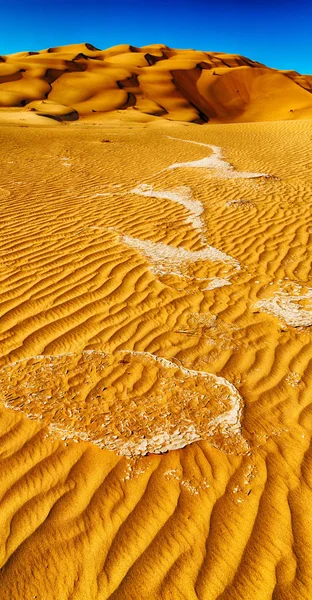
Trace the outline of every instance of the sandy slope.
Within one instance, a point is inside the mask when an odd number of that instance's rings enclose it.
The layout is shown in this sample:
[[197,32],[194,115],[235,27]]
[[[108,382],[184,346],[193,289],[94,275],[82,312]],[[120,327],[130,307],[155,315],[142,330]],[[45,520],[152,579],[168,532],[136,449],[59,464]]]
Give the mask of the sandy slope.
[[[100,51],[89,44],[78,44],[33,52],[24,52],[0,57],[0,116],[0,121],[14,122],[18,119],[35,124],[39,114],[46,120],[74,121],[80,118],[95,122],[108,117],[116,117],[116,110],[125,113],[126,118],[134,121],[156,120],[160,117],[175,121],[200,122],[242,122],[312,118],[312,76],[301,75],[294,71],[278,71],[244,57],[216,52],[172,49],[160,44],[138,48],[124,44]],[[7,107],[24,107],[28,109],[8,113]]]
[[0,599],[87,600],[217,600],[309,600],[312,595],[312,492],[311,415],[312,313],[311,120],[223,125],[147,127],[83,126],[38,128],[0,127],[1,176],[0,193],[0,352],[1,416]]

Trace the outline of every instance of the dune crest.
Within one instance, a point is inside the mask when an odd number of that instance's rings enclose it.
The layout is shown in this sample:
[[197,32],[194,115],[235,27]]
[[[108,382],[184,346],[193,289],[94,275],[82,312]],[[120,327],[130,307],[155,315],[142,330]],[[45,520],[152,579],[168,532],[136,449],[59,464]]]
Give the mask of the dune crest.
[[[242,122],[312,118],[312,77],[292,71],[278,71],[239,55],[189,50],[178,50],[159,44],[139,48],[124,44],[101,51],[88,43],[46,49],[39,52],[23,52],[0,57],[0,107],[15,107],[15,113],[0,112],[1,121],[11,123],[24,121],[31,124],[39,124],[37,116],[41,116],[43,124],[53,119],[54,124],[81,119],[99,123],[103,118],[124,119],[134,122],[150,122],[159,119],[200,123],[213,122]],[[17,115],[18,107],[27,107]]]

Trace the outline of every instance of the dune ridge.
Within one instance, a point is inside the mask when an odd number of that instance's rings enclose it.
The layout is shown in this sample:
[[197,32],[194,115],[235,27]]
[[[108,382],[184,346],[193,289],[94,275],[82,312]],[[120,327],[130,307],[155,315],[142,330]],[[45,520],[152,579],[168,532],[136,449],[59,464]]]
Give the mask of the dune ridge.
[[[102,51],[87,43],[51,48],[35,52],[22,52],[0,57],[0,121],[10,123],[23,122],[31,124],[51,124],[81,120],[89,122],[100,122],[104,118],[142,123],[163,120],[200,123],[213,122],[242,122],[312,118],[312,76],[300,74],[294,71],[279,71],[239,55],[189,50],[173,49],[161,44],[156,44],[139,48],[124,43]],[[28,107],[23,110],[17,107]]]

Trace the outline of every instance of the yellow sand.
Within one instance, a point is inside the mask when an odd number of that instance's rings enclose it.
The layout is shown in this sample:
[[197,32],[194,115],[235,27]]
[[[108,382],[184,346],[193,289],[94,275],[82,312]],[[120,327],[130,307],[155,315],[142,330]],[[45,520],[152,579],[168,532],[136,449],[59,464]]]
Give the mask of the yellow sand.
[[[143,124],[123,116],[127,111],[111,113],[107,122],[94,125],[84,119],[65,125],[26,108],[4,108],[6,124],[0,127],[1,180],[0,185],[0,445],[1,501],[0,510],[0,600],[196,600],[309,600],[312,596],[312,457],[311,453],[312,313],[311,120],[198,125],[174,123],[155,117]],[[105,52],[115,69],[122,54],[140,61],[143,54],[122,46]],[[65,60],[62,50],[31,56],[14,55],[9,61]],[[162,46],[146,48],[144,53],[162,57]],[[69,114],[51,100],[48,110]],[[255,104],[250,103],[245,114],[254,116]],[[242,69],[233,56],[229,69]],[[300,93],[311,95],[288,78]],[[188,108],[176,109],[181,119]],[[72,47],[68,56],[83,51]],[[86,47],[85,55],[98,53]]]
[[208,121],[215,122],[242,122],[312,118],[312,76],[300,74],[294,71],[278,71],[239,55],[189,50],[178,50],[159,44],[138,48],[124,44],[100,51],[89,44],[76,44],[33,52],[24,52],[0,57],[0,122],[7,120],[7,113],[4,109],[10,107],[28,107],[19,110],[23,125],[30,118],[28,112],[61,122],[80,119],[95,122],[114,117],[121,111],[126,119],[142,122],[159,119],[201,123]]

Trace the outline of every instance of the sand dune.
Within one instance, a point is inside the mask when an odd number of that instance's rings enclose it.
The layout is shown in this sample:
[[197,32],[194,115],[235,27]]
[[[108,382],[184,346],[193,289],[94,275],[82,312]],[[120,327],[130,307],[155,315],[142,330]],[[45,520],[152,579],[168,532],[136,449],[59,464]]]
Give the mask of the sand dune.
[[[126,112],[157,111],[163,101],[167,118],[198,119],[199,112],[182,93],[186,72],[192,94],[206,88],[202,77],[220,82],[224,106],[233,105],[223,90],[242,73],[250,85],[253,71],[258,83],[277,79],[310,99],[309,91],[290,74],[277,73],[239,57],[172,50],[160,45],[141,49],[119,46],[103,52],[90,46],[81,45],[30,54],[13,55],[0,64],[12,82],[0,83],[1,97],[36,102],[37,109],[3,107],[10,126],[1,126],[0,239],[0,598],[14,600],[147,600],[310,600],[312,593],[311,391],[312,379],[312,230],[311,199],[312,185],[311,120],[294,120],[300,113],[286,113],[285,121],[199,125],[169,123],[154,116],[146,128],[115,116],[94,126],[88,116],[95,97],[101,107],[118,106],[126,89],[114,85],[119,80],[138,90],[136,70],[144,70],[138,78],[143,95]],[[233,107],[233,121],[252,116],[261,107],[263,120],[271,115],[252,99],[242,112]],[[40,117],[43,92],[50,60],[48,117]],[[80,118],[67,126],[49,116],[65,117],[76,110]],[[284,90],[279,116],[283,120],[288,101]],[[179,90],[172,91],[172,71],[178,72]],[[214,109],[221,115],[221,103],[215,99]],[[209,96],[202,96],[201,113]]]
[[[139,48],[124,44],[101,51],[90,44],[77,44],[34,52],[24,52],[0,57],[0,107],[27,107],[26,111],[19,108],[20,119],[29,119],[28,112],[61,122],[80,119],[99,123],[104,118],[123,118],[136,122],[154,121],[161,117],[165,120],[201,123],[208,122],[242,122],[312,118],[312,76],[299,74],[294,71],[279,71],[238,55],[188,50],[178,50],[159,44]],[[0,119],[5,122],[8,118],[5,111],[0,110]]]

